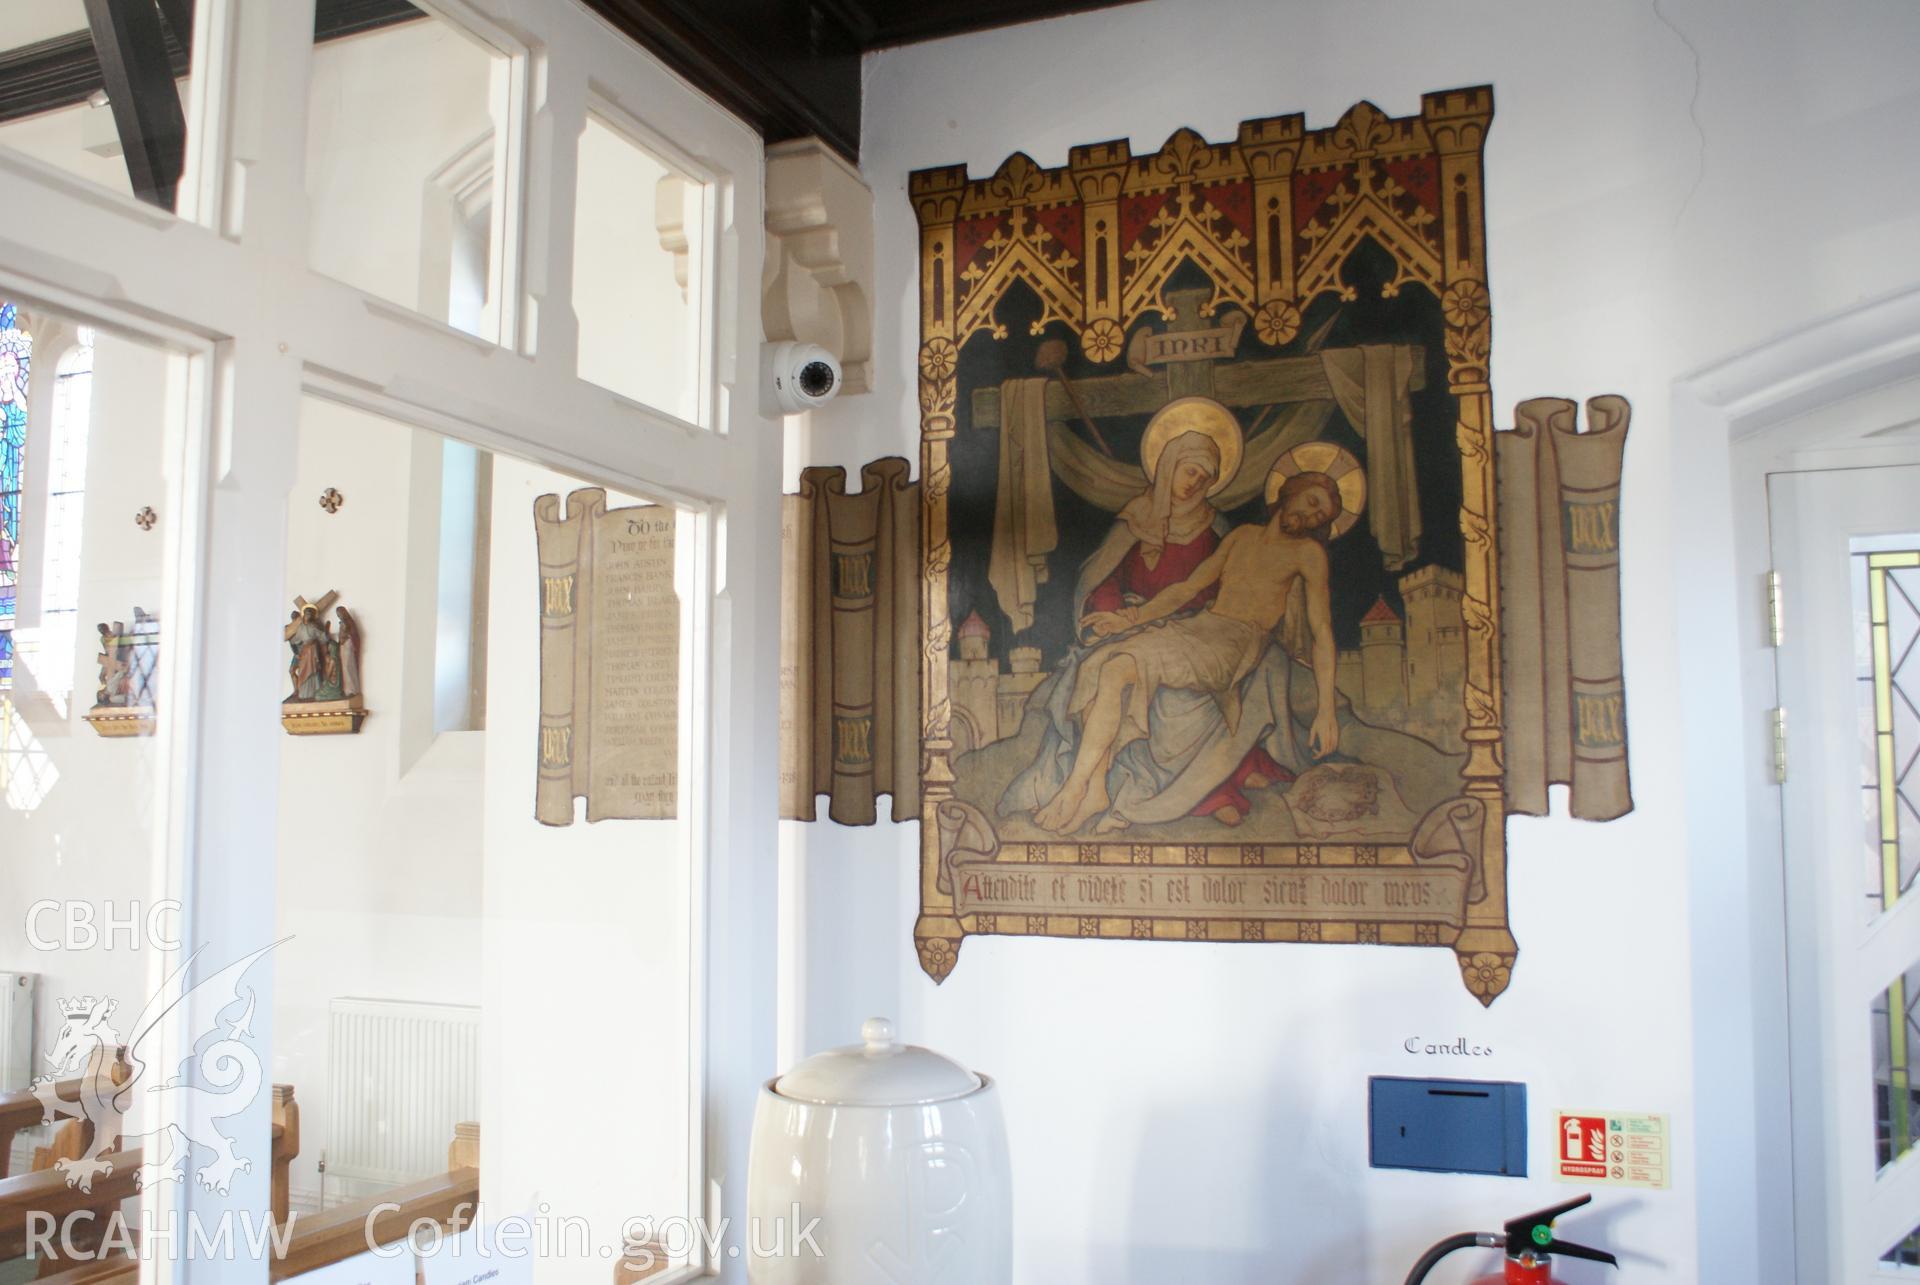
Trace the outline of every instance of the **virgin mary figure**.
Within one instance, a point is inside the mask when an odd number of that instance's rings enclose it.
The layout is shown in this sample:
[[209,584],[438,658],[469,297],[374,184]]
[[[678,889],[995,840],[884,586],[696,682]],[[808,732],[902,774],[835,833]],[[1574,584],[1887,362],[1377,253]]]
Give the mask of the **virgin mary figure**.
[[[1142,440],[1141,459],[1148,486],[1122,507],[1106,538],[1082,566],[1076,585],[1074,619],[1083,620],[1092,612],[1115,611],[1149,601],[1163,589],[1184,579],[1217,548],[1227,525],[1211,501],[1231,480],[1241,460],[1242,446],[1238,424],[1223,406],[1204,398],[1185,398],[1169,405],[1152,420]],[[1211,590],[1187,606],[1196,610],[1212,597]]]

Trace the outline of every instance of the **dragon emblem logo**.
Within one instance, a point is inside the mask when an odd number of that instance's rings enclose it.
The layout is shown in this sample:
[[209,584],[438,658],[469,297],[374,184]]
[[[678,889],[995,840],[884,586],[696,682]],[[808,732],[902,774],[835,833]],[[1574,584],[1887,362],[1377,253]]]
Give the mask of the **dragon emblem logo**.
[[[141,1184],[184,1179],[195,1147],[211,1151],[213,1158],[194,1172],[201,1186],[225,1196],[236,1173],[251,1171],[251,1161],[237,1154],[234,1139],[221,1129],[221,1122],[245,1110],[256,1098],[265,1080],[261,1060],[251,1041],[256,995],[241,983],[252,966],[280,942],[242,957],[207,978],[190,982],[189,975],[205,948],[197,950],[175,969],[140,1013],[124,1046],[124,1079],[114,1060],[123,1046],[111,1022],[117,1006],[113,999],[88,997],[61,1001],[63,1024],[47,1059],[53,1069],[31,1086],[46,1111],[45,1123],[78,1118],[91,1126],[91,1140],[81,1157],[56,1161],[68,1185],[90,1193],[94,1179],[114,1172],[107,1153],[135,1145],[134,1138],[155,1134],[142,1166]],[[155,1055],[161,1021],[185,1005],[189,1048],[176,1075],[162,1083],[148,1083],[149,1058]],[[77,1100],[63,1099],[55,1088],[58,1078],[81,1075]],[[137,1100],[146,1108],[130,1126],[128,1117]],[[240,1013],[223,1021],[224,1014],[242,1004]],[[144,1086],[144,1100],[133,1096]]]

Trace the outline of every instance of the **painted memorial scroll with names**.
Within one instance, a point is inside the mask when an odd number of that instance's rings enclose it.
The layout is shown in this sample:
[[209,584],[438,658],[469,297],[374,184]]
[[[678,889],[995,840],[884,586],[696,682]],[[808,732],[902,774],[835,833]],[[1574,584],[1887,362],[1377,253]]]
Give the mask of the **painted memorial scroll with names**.
[[608,509],[605,491],[593,487],[568,494],[563,512],[558,494],[538,496],[533,510],[539,550],[541,619],[540,652],[541,711],[535,817],[544,824],[562,826],[573,823],[576,797],[586,799],[586,819],[668,819],[676,816],[678,787],[681,622],[674,578],[677,513],[671,506],[641,505]]
[[[984,179],[956,167],[915,172],[909,187],[920,225],[923,596],[920,963],[940,981],[970,934],[1432,946],[1451,950],[1470,993],[1488,1004],[1507,987],[1518,951],[1507,917],[1505,814],[1544,810],[1548,782],[1573,783],[1576,814],[1599,819],[1629,808],[1618,653],[1618,482],[1626,403],[1598,398],[1580,435],[1569,403],[1529,404],[1520,433],[1496,434],[1488,379],[1491,327],[1481,156],[1493,95],[1478,87],[1425,95],[1418,114],[1395,119],[1361,102],[1330,128],[1309,129],[1300,115],[1246,122],[1222,144],[1183,129],[1147,156],[1118,141],[1075,148],[1051,171],[1017,154]],[[1507,620],[1526,655],[1502,668]]]

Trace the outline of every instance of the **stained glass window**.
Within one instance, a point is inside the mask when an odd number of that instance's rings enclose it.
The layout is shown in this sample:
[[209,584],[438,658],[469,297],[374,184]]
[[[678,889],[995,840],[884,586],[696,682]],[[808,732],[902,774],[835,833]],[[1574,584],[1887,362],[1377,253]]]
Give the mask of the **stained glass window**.
[[1920,769],[1915,768],[1920,759],[1920,549],[1859,551],[1853,555],[1856,613],[1866,630],[1857,640],[1861,722],[1866,753],[1864,791],[1868,868],[1868,895],[1874,912],[1886,909],[1912,889],[1920,867]]
[[49,440],[44,457],[36,460],[37,476],[44,476],[48,493],[45,529],[37,535],[35,553],[43,570],[38,660],[35,664],[36,687],[53,700],[64,718],[73,691],[79,596],[81,541],[94,349],[92,330],[80,328],[76,345],[64,353],[55,368]]
[[19,561],[18,547],[32,342],[28,333],[18,328],[15,305],[0,301],[0,692],[11,689],[14,657],[13,632]]
[[[1869,907],[1877,914],[1912,894],[1920,865],[1920,806],[1920,622],[1920,550],[1880,547],[1854,551],[1852,565],[1860,726],[1864,751],[1864,808]],[[1891,982],[1872,1004],[1877,1160],[1882,1169],[1920,1143],[1920,993],[1920,966]],[[1909,1239],[1891,1253],[1920,1256],[1920,1243]]]

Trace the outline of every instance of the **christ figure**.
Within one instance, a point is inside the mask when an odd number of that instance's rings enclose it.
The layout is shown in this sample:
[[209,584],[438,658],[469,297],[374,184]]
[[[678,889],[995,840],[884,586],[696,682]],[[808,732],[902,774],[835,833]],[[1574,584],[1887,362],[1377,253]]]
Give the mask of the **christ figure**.
[[288,700],[304,702],[319,699],[321,686],[327,664],[329,635],[314,606],[308,604],[295,614],[287,632],[287,638],[292,654],[289,671],[294,690]]

